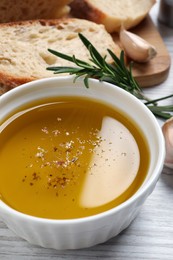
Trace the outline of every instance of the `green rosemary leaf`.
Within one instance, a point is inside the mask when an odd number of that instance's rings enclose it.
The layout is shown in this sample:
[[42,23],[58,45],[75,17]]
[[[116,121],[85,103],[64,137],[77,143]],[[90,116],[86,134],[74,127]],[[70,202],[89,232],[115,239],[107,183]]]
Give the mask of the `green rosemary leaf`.
[[76,64],[78,63],[81,65],[79,66],[84,66],[89,67],[87,66],[91,67],[90,66],[87,62],[77,59],[76,59],[74,55],[72,56],[67,55],[56,51],[51,49],[48,49],[48,51],[56,56],[61,58],[65,60],[67,60],[71,62]]
[[[76,82],[76,80],[86,74],[79,74],[77,75],[76,75],[73,81],[74,82]],[[88,83],[87,85],[86,81],[84,77],[84,83],[87,88],[88,88]]]
[[103,57],[101,60],[100,57],[97,57],[97,53],[96,53],[94,48],[90,45],[88,48],[89,51],[92,59],[91,60],[93,63],[101,68],[105,67],[104,66],[104,64]]
[[56,56],[69,61],[72,62],[73,62],[73,57],[70,56],[56,51],[51,49],[48,49],[48,51]]
[[173,112],[173,105],[161,106],[153,105],[155,106],[149,106],[147,107],[154,111],[164,111],[162,110],[169,112]]
[[162,101],[169,98],[173,97],[173,94],[166,96],[156,99],[152,100],[151,100],[147,102],[145,102],[145,105],[149,106],[147,105],[151,104],[159,102],[157,101]]
[[165,113],[165,112],[161,110],[159,111],[155,111],[155,109],[150,107],[148,107],[153,114],[157,117],[162,118],[160,119],[165,119],[166,120],[172,117],[173,116],[169,113]]
[[[128,72],[126,68],[124,60],[124,53],[125,52],[121,51],[120,56],[120,61],[121,65],[124,70],[124,72],[126,72],[127,73]],[[128,74],[129,74],[130,73],[128,73]]]
[[135,87],[135,89],[140,90],[138,91],[142,91],[139,86],[139,85],[135,79],[134,78],[132,74],[132,69],[133,63],[132,61],[129,65],[129,70],[130,76],[132,83]]
[[115,65],[115,68],[117,65],[117,68],[121,68],[121,60],[109,49],[107,49],[108,52],[111,56],[114,61]]
[[88,79],[89,81],[89,76],[85,76],[84,81],[85,86],[88,88],[89,88],[89,83]]
[[78,73],[81,69],[80,68],[76,68],[64,66],[65,67],[57,66],[55,67],[51,67],[47,68],[47,70],[54,71],[54,74],[61,73]]
[[82,61],[78,59],[76,59],[76,58],[73,54],[73,62],[79,67],[86,68],[87,69],[91,69],[92,68],[93,70],[94,67],[86,62]]
[[79,34],[79,38],[80,38],[82,42],[89,51],[91,55],[92,54],[93,54],[98,62],[98,63],[102,64],[103,60],[103,58],[93,45],[92,45],[90,41],[80,33]]

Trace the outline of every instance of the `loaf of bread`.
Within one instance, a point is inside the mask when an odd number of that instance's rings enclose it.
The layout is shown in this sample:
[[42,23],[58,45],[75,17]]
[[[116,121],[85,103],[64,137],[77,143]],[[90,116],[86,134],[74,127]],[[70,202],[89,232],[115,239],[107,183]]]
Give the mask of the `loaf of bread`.
[[[45,70],[47,67],[54,66],[67,66],[65,65],[76,66],[70,62],[57,57],[50,53],[47,49],[50,48],[69,55],[74,55],[78,58],[89,62],[90,57],[88,51],[79,38],[78,33],[82,33],[98,50],[103,56],[107,55],[107,48],[111,49],[114,53],[118,55],[120,54],[120,50],[119,46],[115,44],[110,35],[105,29],[103,25],[99,25],[89,21],[75,18],[65,18],[67,19],[44,20],[36,20],[19,22],[2,24],[0,26],[0,83],[11,88],[26,82],[42,78],[55,76],[52,71]],[[107,62],[111,62],[111,58],[108,54],[107,58]]]
[[104,24],[108,32],[112,33],[113,32],[118,32],[122,24],[126,29],[130,29],[138,24],[144,19],[155,2],[155,0],[98,0],[73,0],[71,4],[70,3],[71,11],[72,15],[76,17],[90,20],[100,24]]
[[0,22],[8,22],[25,20],[34,19],[43,19],[58,18],[64,16],[69,10],[69,6],[66,6],[73,0],[0,0]]

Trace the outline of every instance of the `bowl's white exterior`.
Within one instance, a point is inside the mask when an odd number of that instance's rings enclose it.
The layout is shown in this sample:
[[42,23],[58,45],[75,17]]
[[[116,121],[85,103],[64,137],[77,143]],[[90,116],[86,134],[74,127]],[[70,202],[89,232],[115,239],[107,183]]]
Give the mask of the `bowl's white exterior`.
[[165,155],[164,140],[161,130],[155,118],[147,108],[138,100],[130,94],[119,88],[110,84],[100,82],[96,80],[90,80],[89,89],[84,86],[82,79],[78,79],[74,85],[73,81],[73,77],[66,76],[35,81],[25,84],[10,91],[0,97],[0,126],[5,117],[27,102],[48,97],[65,96],[84,96],[103,101],[108,104],[123,111],[136,122],[136,123],[142,130],[148,142],[151,156],[151,161],[147,178],[137,193],[128,200],[115,208],[94,216],[79,219],[65,220],[57,220],[43,219],[26,215],[16,211],[1,201],[0,202],[0,216],[7,226],[17,234],[31,243],[49,248],[60,249],[74,249],[88,247],[101,243],[118,234],[129,225],[136,216],[140,208],[148,196],[153,191],[162,169]]

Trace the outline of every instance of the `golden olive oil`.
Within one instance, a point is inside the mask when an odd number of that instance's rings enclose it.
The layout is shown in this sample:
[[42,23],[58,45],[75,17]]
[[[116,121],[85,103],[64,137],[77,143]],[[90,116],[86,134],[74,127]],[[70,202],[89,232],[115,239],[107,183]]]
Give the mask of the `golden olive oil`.
[[0,197],[6,204],[19,211],[31,215],[45,218],[56,219],[68,219],[79,218],[89,216],[103,212],[116,206],[123,202],[133,195],[140,187],[146,176],[149,164],[149,151],[147,143],[143,135],[134,122],[118,111],[102,103],[90,99],[71,97],[63,97],[55,100],[47,100],[39,104],[31,104],[17,112],[9,118],[0,127]]

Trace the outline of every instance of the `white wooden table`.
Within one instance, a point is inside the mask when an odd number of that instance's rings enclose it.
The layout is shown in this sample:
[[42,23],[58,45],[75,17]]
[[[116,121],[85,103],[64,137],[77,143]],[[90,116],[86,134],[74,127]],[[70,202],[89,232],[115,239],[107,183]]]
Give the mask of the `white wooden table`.
[[[147,200],[142,208],[138,216],[129,227],[118,236],[113,238],[105,243],[88,249],[68,251],[58,251],[39,247],[31,245],[27,242],[17,236],[11,231],[0,221],[0,260],[7,259],[15,260],[26,259],[42,260],[51,259],[67,259],[74,260],[95,259],[118,259],[122,260],[126,259],[130,260],[141,259],[150,259],[163,260],[168,259],[173,260],[173,175],[168,175],[171,171],[168,169],[164,168],[162,174],[154,191]],[[167,80],[161,85],[151,88],[145,90],[146,94],[152,98],[157,98],[157,97],[173,93],[173,29],[167,27],[157,22],[159,0],[150,12],[152,18],[164,40],[172,59],[172,66]],[[173,98],[169,102],[173,102]]]

